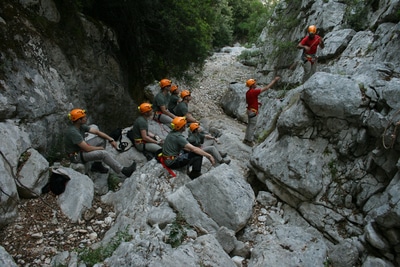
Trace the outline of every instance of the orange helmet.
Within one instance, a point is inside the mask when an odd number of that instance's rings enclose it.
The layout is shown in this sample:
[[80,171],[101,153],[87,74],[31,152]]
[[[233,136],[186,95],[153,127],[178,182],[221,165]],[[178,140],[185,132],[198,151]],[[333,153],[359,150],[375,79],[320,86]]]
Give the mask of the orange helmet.
[[141,113],[145,113],[151,111],[152,111],[152,105],[148,103],[142,103],[138,108],[139,112]]
[[73,111],[72,109],[68,115],[68,118],[72,121],[74,122],[75,121],[81,118],[86,116],[86,111],[82,109],[73,109]]
[[174,84],[174,85],[171,86],[170,91],[172,93],[178,89],[178,86]]
[[198,123],[191,123],[189,129],[190,127],[190,131],[193,132],[200,127],[200,124]]
[[163,88],[171,85],[172,84],[171,80],[167,79],[162,79],[159,83],[160,87]]
[[246,81],[246,86],[249,87],[250,87],[256,83],[256,80],[254,79],[250,79]]
[[315,34],[316,34],[317,30],[316,26],[314,25],[310,25],[308,28],[308,33]]
[[177,131],[181,129],[185,126],[187,122],[185,117],[176,117],[172,120],[171,125],[172,129]]
[[181,93],[181,97],[182,99],[187,96],[190,96],[191,95],[190,91],[186,90],[183,90]]

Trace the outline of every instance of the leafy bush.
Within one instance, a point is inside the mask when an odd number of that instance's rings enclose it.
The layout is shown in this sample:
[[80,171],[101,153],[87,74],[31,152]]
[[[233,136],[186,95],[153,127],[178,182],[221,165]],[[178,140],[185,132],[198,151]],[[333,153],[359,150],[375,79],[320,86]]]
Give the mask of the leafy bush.
[[184,218],[184,217],[179,214],[178,215],[175,221],[171,225],[169,230],[169,234],[166,238],[165,242],[169,244],[174,248],[178,247],[183,242],[187,235],[187,233],[184,227],[185,226],[187,226],[187,224]]
[[109,190],[116,191],[119,189],[120,180],[118,176],[115,174],[113,173],[108,176],[108,186]]
[[245,42],[255,43],[259,37],[262,31],[267,24],[273,9],[273,5],[267,5],[262,3],[258,0],[230,0],[228,4],[232,7],[233,17],[233,33],[236,39],[240,41]]
[[368,16],[366,16],[367,12],[368,14],[369,4],[371,4],[373,0],[348,0],[347,3],[344,19],[348,27],[352,28],[356,31],[360,31],[366,29],[368,26]]
[[100,247],[96,249],[86,248],[82,249],[78,251],[78,258],[82,261],[88,266],[92,266],[99,262],[101,262],[112,255],[112,254],[118,247],[121,243],[130,240],[132,237],[128,232],[126,228],[125,230],[121,232],[117,232],[113,239],[110,242],[110,243],[105,246]]

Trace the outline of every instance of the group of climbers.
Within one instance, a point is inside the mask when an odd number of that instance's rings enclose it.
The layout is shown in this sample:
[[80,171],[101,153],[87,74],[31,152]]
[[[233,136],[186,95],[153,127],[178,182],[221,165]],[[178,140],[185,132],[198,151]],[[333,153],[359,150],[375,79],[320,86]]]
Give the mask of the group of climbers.
[[[154,98],[153,104],[143,102],[138,108],[141,115],[134,122],[132,129],[135,149],[153,155],[161,155],[163,164],[171,168],[179,168],[185,166],[192,170],[187,174],[193,179],[201,175],[202,159],[204,155],[214,165],[216,159],[218,163],[230,164],[230,160],[224,159],[227,153],[220,153],[214,144],[204,145],[205,139],[215,142],[216,138],[205,133],[195,118],[190,114],[188,105],[192,98],[189,90],[180,91],[177,85],[172,84],[170,79],[162,79],[159,83],[161,90]],[[116,149],[116,143],[112,138],[99,130],[86,125],[87,120],[85,109],[74,109],[68,114],[72,124],[65,133],[65,148],[71,162],[82,163],[94,161],[90,170],[104,173],[109,170],[102,165],[102,161],[109,166],[117,173],[121,173],[128,177],[135,171],[137,165],[134,161],[130,167],[124,167],[112,158],[105,149],[106,139]],[[254,145],[253,137],[259,108],[258,96],[263,92],[271,88],[281,77],[277,76],[264,88],[257,88],[256,79],[248,79],[245,85],[249,88],[246,95],[248,122],[243,143],[250,146]],[[308,29],[308,35],[301,40],[297,46],[299,49],[303,49],[302,60],[305,73],[303,82],[315,72],[317,59],[316,54],[318,46],[324,49],[324,42],[317,32],[315,25],[310,25]],[[158,136],[148,131],[148,122],[151,118],[171,127],[172,131],[169,132],[165,140],[161,140]],[[97,136],[86,143],[85,138],[86,131]],[[188,139],[183,134],[188,123],[190,127]]]
[[[191,99],[190,91],[186,90],[179,92],[178,86],[173,84],[169,79],[162,79],[159,83],[161,91],[154,97],[153,104],[147,103],[143,103],[138,107],[141,114],[136,120],[132,129],[134,135],[135,147],[140,151],[150,153],[158,157],[167,168],[175,169],[187,166],[189,177],[193,179],[201,175],[201,168],[203,155],[209,159],[213,165],[216,158],[218,163],[230,164],[230,160],[224,158],[228,155],[225,153],[220,153],[214,144],[203,145],[205,137],[215,142],[216,138],[203,132],[198,121],[189,112],[188,104]],[[163,141],[148,130],[148,121],[152,118],[157,121],[169,125],[171,130]],[[188,123],[190,125],[188,138],[182,133],[186,131]],[[152,146],[148,149],[148,142]],[[152,113],[154,108],[154,116]]]
[[[254,131],[256,126],[259,107],[261,104],[258,100],[258,96],[263,92],[271,88],[280,78],[279,76],[276,76],[268,85],[262,88],[257,88],[255,79],[249,79],[246,81],[246,85],[249,89],[246,93],[247,113],[248,121],[245,136],[243,143],[249,146],[254,146]],[[305,37],[298,43],[297,48],[304,50],[301,56],[302,63],[304,70],[303,83],[309,78],[316,72],[317,60],[318,59],[316,55],[318,47],[324,48],[324,44],[323,40],[317,33],[317,29],[315,25],[312,25],[307,28],[307,36]]]

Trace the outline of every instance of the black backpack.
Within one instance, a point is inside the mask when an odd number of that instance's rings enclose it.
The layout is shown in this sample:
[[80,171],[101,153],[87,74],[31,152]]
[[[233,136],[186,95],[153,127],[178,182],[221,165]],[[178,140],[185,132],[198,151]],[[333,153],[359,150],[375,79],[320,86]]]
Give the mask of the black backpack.
[[62,194],[65,190],[67,182],[71,179],[70,178],[64,175],[52,172],[49,181],[42,189],[42,195],[51,191],[52,192],[56,195],[58,195]]

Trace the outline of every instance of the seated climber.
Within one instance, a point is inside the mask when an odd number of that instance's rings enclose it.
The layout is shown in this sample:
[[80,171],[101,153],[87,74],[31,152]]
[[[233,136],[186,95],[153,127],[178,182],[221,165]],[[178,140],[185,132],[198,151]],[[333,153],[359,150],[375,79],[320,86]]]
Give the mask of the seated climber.
[[169,92],[172,84],[170,80],[166,79],[162,79],[159,83],[161,90],[154,98],[152,108],[153,106],[154,114],[154,120],[168,125],[169,126],[173,118],[177,117],[169,111],[167,107],[168,105],[170,94]]
[[228,164],[232,161],[229,159],[224,159],[227,155],[227,153],[223,153],[218,150],[216,146],[212,143],[209,145],[204,145],[205,138],[206,139],[214,141],[218,140],[213,136],[204,132],[200,127],[200,123],[191,123],[189,129],[190,129],[188,138],[187,139],[191,144],[195,146],[200,148],[210,154],[215,158],[217,162],[221,164],[226,163],[224,164]]
[[196,147],[189,143],[183,134],[185,130],[187,122],[184,117],[177,117],[173,119],[171,124],[172,130],[167,136],[164,142],[162,152],[162,156],[163,160],[167,166],[173,169],[180,168],[186,166],[192,167],[192,170],[188,174],[191,179],[194,179],[202,175],[201,171],[202,163],[203,156],[207,158],[211,163],[212,165],[216,164],[213,156],[198,147]]
[[188,123],[199,123],[199,121],[194,118],[189,111],[188,105],[191,99],[192,99],[191,94],[188,90],[183,90],[181,93],[181,97],[182,101],[179,103],[177,105],[174,110],[174,113],[178,116],[186,117]]
[[[136,162],[134,162],[128,167],[124,167],[113,158],[109,152],[105,150],[106,140],[108,140],[113,147],[116,148],[116,142],[110,136],[103,132],[86,124],[87,122],[86,111],[82,109],[72,109],[68,115],[69,119],[72,121],[72,125],[66,129],[64,139],[66,152],[69,158],[72,163],[84,163],[94,161],[91,167],[92,172],[108,173],[108,169],[103,166],[102,163],[103,162],[112,168],[117,174],[121,173],[129,178],[136,169]],[[84,138],[86,132],[88,132],[98,136],[86,142]]]
[[169,99],[168,106],[168,110],[172,113],[174,114],[174,109],[180,101],[179,90],[177,85],[173,84],[170,89],[170,94],[171,94]]
[[143,103],[137,108],[141,114],[135,121],[133,125],[132,129],[129,133],[129,137],[134,141],[134,145],[136,149],[140,151],[149,159],[154,158],[157,154],[157,152],[161,151],[162,147],[160,146],[162,142],[161,138],[156,135],[148,130],[148,121],[153,117],[152,105],[148,103]]

